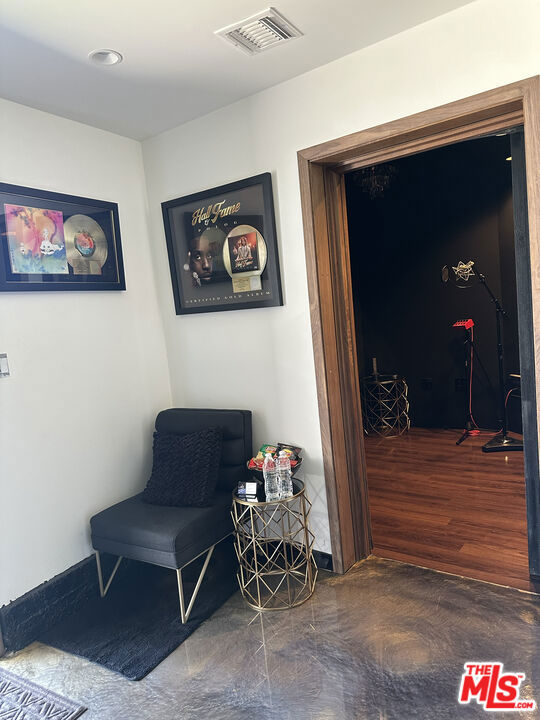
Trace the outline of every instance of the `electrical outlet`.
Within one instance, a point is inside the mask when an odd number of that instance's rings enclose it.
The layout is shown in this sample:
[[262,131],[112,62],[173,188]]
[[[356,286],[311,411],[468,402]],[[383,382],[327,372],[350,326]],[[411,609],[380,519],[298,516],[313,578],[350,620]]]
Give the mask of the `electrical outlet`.
[[467,378],[456,378],[455,381],[455,391],[459,392],[463,392],[467,391],[468,387],[468,382]]

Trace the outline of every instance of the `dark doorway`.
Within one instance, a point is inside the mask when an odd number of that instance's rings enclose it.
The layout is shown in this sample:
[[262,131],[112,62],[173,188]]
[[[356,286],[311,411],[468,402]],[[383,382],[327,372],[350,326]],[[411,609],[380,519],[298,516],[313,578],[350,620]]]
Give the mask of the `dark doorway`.
[[[380,372],[399,375],[407,380],[411,431],[397,438],[365,436],[367,473],[374,553],[500,583],[529,588],[526,508],[523,452],[483,454],[480,447],[500,428],[498,408],[498,366],[495,309],[481,284],[465,289],[441,282],[441,267],[473,260],[506,310],[504,333],[509,430],[519,436],[522,431],[519,373],[520,369],[512,184],[511,133],[469,140],[349,173],[345,179],[351,270],[359,376],[370,375],[374,357]],[[472,386],[467,379],[467,364],[471,354],[462,328],[452,327],[457,320],[473,318],[475,350]],[[457,447],[469,407],[480,432]]]

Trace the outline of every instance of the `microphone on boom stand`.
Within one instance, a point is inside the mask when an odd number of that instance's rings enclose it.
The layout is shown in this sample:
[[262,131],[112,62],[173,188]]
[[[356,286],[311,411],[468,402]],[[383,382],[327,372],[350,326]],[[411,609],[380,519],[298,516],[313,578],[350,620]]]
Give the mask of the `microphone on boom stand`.
[[484,287],[495,307],[496,313],[497,344],[498,362],[499,386],[498,392],[499,396],[499,411],[502,430],[481,448],[485,452],[504,452],[514,450],[523,450],[523,444],[521,440],[508,435],[507,424],[505,377],[504,350],[502,339],[502,318],[507,315],[500,302],[490,289],[483,274],[478,269],[474,261],[463,262],[460,260],[456,266],[444,266],[441,271],[441,278],[444,283],[450,282],[460,288],[467,288],[479,283]]

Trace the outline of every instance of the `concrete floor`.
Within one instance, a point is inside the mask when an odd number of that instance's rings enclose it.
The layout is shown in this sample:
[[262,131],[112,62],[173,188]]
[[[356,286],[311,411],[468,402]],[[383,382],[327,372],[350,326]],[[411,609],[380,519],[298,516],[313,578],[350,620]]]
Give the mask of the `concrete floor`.
[[[480,705],[460,706],[456,698],[465,661],[503,661],[506,670],[526,673],[520,697],[540,701],[540,596],[372,557],[341,577],[321,572],[313,599],[292,611],[257,614],[236,594],[145,679],[136,683],[92,663],[37,643],[2,661],[4,667],[89,707],[83,720],[375,720],[452,720],[489,717]],[[495,713],[496,717],[540,719],[539,710],[531,712]]]

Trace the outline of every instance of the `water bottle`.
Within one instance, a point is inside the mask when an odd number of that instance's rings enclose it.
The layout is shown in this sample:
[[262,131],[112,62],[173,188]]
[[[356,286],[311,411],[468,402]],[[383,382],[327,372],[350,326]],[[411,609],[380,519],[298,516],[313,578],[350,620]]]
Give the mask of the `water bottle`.
[[281,450],[277,459],[277,469],[278,481],[280,492],[280,497],[284,498],[293,496],[293,489],[291,467],[290,458],[286,451]]
[[280,491],[275,461],[270,453],[266,453],[263,468],[264,484],[265,488],[266,502],[280,500]]

